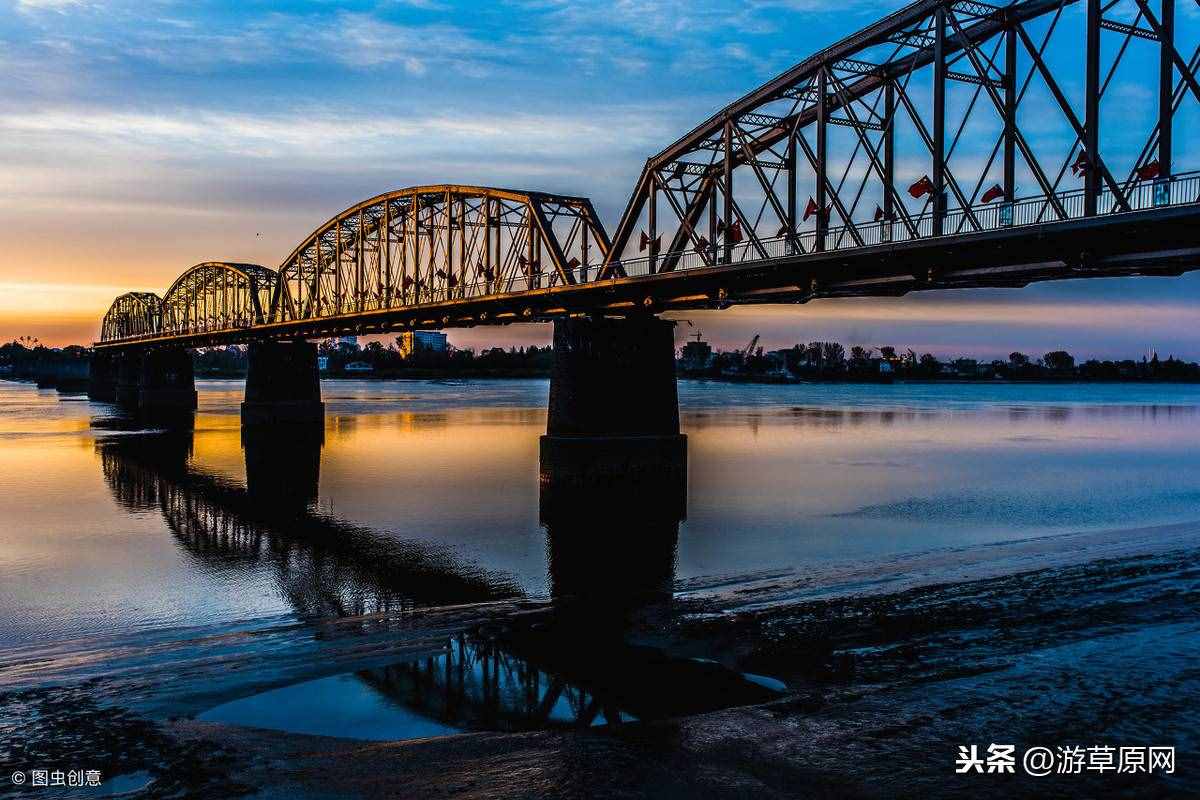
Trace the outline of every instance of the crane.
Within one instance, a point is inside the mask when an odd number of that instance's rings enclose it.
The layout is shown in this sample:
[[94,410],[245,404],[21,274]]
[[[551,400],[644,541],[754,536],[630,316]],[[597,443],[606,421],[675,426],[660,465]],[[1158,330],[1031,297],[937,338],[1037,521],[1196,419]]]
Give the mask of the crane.
[[753,337],[748,345],[740,352],[743,359],[748,358],[754,354],[754,350],[760,339],[760,334],[756,333]]

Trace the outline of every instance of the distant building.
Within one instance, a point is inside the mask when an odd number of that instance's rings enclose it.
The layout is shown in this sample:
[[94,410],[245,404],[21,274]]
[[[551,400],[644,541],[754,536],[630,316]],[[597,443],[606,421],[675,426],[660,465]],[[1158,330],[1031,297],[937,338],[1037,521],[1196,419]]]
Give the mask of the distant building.
[[337,345],[346,345],[354,349],[358,349],[357,336],[353,335],[349,335],[345,336],[337,337]]
[[697,371],[706,369],[711,365],[713,358],[713,352],[711,346],[706,342],[698,338],[686,342],[681,351],[680,364],[683,369]]
[[354,361],[345,365],[344,370],[347,373],[355,373],[360,374],[373,372],[374,367],[369,363],[361,361]]
[[407,360],[419,352],[445,353],[448,349],[447,333],[435,331],[404,331],[397,339],[400,357]]

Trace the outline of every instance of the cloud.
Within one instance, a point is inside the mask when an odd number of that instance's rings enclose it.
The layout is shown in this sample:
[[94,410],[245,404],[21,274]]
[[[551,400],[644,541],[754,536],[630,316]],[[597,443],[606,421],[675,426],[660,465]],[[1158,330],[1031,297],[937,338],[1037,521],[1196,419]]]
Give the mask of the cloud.
[[64,13],[71,9],[84,7],[87,3],[83,0],[17,0],[16,5],[17,12],[28,13],[33,13],[46,11]]
[[[157,148],[163,153],[180,153],[184,147],[210,155],[221,153],[266,158],[308,157],[329,162],[385,153],[393,158],[406,158],[418,153],[463,153],[472,148],[490,148],[478,152],[481,158],[495,159],[500,153],[535,152],[549,158],[576,155],[589,149],[606,150],[616,141],[602,121],[569,113],[558,115],[510,113],[498,114],[449,110],[426,116],[366,114],[357,109],[301,108],[275,114],[250,114],[218,110],[118,111],[74,107],[42,110],[37,112],[0,114],[0,131],[48,146],[52,142],[71,142],[76,150],[90,142],[115,150]],[[624,126],[620,140],[622,148],[645,146],[662,135],[662,121],[649,113],[631,110],[628,115],[640,121]]]

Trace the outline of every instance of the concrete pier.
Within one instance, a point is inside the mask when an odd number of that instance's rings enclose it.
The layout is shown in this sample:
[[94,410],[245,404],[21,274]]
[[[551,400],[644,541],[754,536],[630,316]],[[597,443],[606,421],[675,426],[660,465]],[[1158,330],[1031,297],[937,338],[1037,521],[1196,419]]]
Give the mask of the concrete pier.
[[250,343],[248,351],[248,368],[244,401],[240,407],[243,426],[301,423],[319,423],[324,417],[324,404],[321,399],[316,345],[304,341],[290,342],[266,341]]
[[117,404],[135,411],[139,406],[142,371],[142,363],[144,359],[144,353],[140,351],[122,352],[116,359],[116,376],[114,392],[114,399]]
[[113,356],[106,352],[93,352],[89,364],[87,391],[89,399],[104,402],[115,402],[116,398],[117,373],[115,360]]
[[674,323],[647,316],[624,319],[572,318],[554,322],[555,360],[551,379],[547,433],[540,441],[542,483],[583,485],[645,475],[669,474],[683,480],[686,470],[686,437],[680,434],[673,337]]
[[192,357],[189,350],[174,347],[149,350],[141,359],[141,378],[138,393],[138,410],[148,416],[167,416],[181,414],[189,414],[197,408],[197,393],[195,387]]

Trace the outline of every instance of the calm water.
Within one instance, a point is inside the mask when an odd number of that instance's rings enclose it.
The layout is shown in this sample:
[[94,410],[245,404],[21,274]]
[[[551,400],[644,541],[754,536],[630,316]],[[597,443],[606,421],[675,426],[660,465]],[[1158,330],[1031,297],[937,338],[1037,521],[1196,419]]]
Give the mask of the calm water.
[[[203,381],[194,433],[178,434],[134,430],[113,408],[17,383],[0,382],[0,648],[180,629],[253,627],[258,620],[319,619],[368,612],[388,604],[438,606],[516,597],[542,598],[551,591],[546,530],[539,519],[538,436],[543,432],[547,384],[539,381],[437,382],[327,382],[324,436],[291,435],[286,441],[243,441],[237,413],[241,382]],[[810,576],[867,569],[873,580],[887,580],[892,566],[992,543],[1028,540],[1068,532],[1138,528],[1200,519],[1200,387],[1061,385],[743,386],[684,382],[679,389],[689,455],[686,509],[669,572],[681,590],[787,575]],[[396,563],[404,566],[403,586],[391,579]],[[291,532],[286,537],[264,535],[262,526]]]

